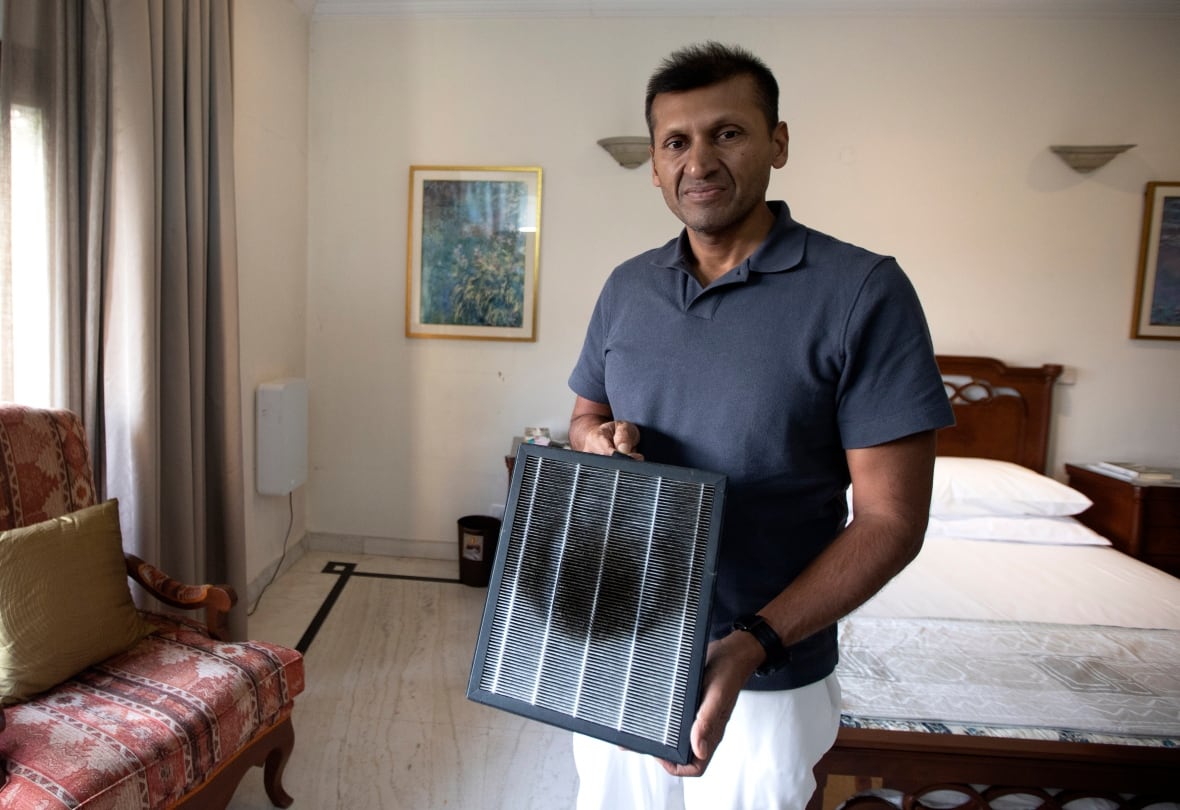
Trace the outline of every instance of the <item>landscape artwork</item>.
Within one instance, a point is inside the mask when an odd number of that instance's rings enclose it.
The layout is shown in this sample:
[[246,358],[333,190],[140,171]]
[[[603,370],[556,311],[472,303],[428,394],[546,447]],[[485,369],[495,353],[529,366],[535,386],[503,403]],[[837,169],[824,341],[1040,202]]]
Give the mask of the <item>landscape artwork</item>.
[[1163,202],[1154,283],[1152,291],[1149,324],[1161,326],[1180,326],[1180,197],[1164,197]]
[[1180,340],[1180,183],[1147,183],[1138,277],[1131,337],[1136,338]]
[[411,174],[410,244],[407,285],[407,335],[411,337],[447,337],[533,341],[538,254],[540,169],[483,169],[412,167]]

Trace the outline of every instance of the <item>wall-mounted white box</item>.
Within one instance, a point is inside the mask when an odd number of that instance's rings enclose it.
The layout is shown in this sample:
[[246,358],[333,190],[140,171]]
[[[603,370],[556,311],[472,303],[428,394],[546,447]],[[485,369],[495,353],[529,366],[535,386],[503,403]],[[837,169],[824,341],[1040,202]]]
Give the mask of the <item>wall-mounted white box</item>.
[[286,495],[306,482],[308,471],[308,387],[305,378],[285,378],[261,383],[256,391],[256,484],[258,492],[265,495]]

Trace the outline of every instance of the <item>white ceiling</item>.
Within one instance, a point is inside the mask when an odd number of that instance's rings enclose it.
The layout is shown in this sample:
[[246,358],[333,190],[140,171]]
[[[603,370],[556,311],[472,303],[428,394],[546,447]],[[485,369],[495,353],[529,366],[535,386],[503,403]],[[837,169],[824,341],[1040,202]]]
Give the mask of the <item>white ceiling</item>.
[[312,2],[316,16],[347,15],[366,15],[400,17],[513,17],[738,16],[773,16],[799,13],[1000,14],[1138,16],[1180,16],[1180,0],[295,0],[302,6]]

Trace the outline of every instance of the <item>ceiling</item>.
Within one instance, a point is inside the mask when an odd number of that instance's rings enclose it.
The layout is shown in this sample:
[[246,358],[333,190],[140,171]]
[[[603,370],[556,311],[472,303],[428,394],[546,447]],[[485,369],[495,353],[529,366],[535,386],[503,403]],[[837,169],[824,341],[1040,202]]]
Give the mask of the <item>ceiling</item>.
[[1180,0],[296,0],[301,6],[312,5],[315,16],[358,15],[401,17],[613,17],[640,16],[651,17],[734,16],[773,16],[806,13],[844,14],[864,13],[885,14],[1006,14],[1132,16],[1180,16]]

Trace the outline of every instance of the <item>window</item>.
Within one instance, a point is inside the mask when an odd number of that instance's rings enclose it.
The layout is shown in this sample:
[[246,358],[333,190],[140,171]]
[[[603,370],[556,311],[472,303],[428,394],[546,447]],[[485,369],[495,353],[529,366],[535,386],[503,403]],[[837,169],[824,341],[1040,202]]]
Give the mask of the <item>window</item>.
[[7,278],[0,279],[7,300],[1,316],[7,320],[1,327],[4,374],[0,375],[0,399],[38,406],[51,406],[51,320],[45,182],[45,162],[40,111],[29,107],[15,106],[11,109],[9,139],[11,150],[9,214],[11,218],[10,259],[2,265]]
[[[42,111],[35,106],[10,102],[7,131],[0,131],[0,139],[7,142],[0,152],[10,163],[0,175],[8,178],[8,184],[0,190],[7,197],[0,208],[10,220],[5,224],[8,234],[7,255],[0,257],[0,399],[36,406],[53,406],[52,365],[52,283],[50,274],[47,193],[47,169]],[[0,21],[3,21],[4,0],[0,0]],[[0,30],[0,49],[4,31]]]

